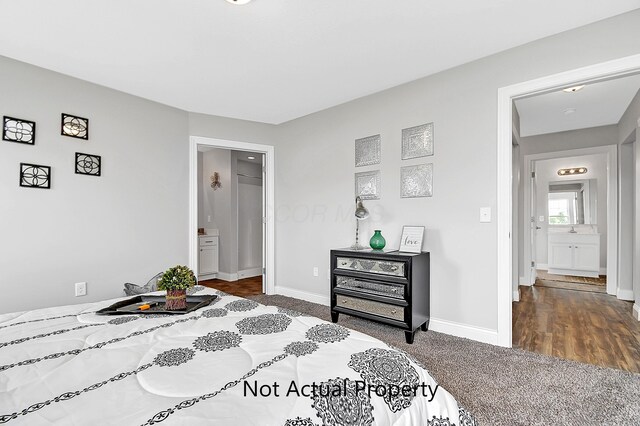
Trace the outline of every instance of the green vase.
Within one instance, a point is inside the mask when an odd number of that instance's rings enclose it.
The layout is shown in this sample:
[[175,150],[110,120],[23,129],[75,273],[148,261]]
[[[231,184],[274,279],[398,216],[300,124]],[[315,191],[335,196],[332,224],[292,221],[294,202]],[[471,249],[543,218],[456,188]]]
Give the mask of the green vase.
[[373,235],[370,240],[370,245],[372,249],[377,250],[381,250],[385,247],[386,243],[386,242],[385,238],[381,235],[381,231],[379,230],[375,230]]

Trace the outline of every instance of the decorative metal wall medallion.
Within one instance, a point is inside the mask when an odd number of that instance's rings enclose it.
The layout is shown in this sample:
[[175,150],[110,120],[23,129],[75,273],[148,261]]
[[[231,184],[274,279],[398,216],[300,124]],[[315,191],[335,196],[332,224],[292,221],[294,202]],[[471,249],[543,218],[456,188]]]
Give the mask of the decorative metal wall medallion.
[[433,164],[431,163],[412,166],[401,167],[401,198],[426,197],[431,197],[433,193]]
[[73,137],[88,140],[89,136],[89,119],[70,115],[63,113],[62,114],[61,134],[65,136]]
[[355,166],[358,167],[379,164],[381,160],[381,139],[380,135],[376,135],[355,140]]
[[434,126],[432,122],[427,124],[421,125],[405,129],[402,130],[402,160],[433,155],[434,145]]
[[76,153],[75,156],[75,173],[79,174],[97,176],[101,176],[101,156],[82,153]]
[[40,188],[49,189],[51,184],[51,170],[50,166],[46,166],[24,163],[20,163],[20,186],[23,187]]
[[34,145],[35,141],[35,137],[36,123],[31,121],[14,118],[13,117],[3,116],[3,126],[2,139],[6,141],[28,144]]
[[355,195],[360,197],[364,200],[379,199],[380,195],[381,179],[379,170],[376,171],[355,173]]

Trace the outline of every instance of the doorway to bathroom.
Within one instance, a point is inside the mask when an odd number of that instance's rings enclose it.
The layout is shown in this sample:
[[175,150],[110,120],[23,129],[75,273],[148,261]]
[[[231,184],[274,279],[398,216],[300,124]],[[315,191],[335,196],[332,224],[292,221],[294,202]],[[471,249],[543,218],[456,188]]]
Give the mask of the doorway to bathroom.
[[198,273],[199,283],[236,295],[245,297],[257,294],[273,292],[273,219],[269,207],[273,201],[273,172],[269,166],[273,161],[273,147],[261,145],[205,138],[192,137],[191,146],[190,237],[190,263]]

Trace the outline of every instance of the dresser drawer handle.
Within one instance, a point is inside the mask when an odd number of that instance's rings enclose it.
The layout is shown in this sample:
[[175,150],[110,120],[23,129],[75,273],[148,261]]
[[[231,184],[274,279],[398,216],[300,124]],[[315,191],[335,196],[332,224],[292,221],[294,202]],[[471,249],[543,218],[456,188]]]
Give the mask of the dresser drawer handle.
[[343,298],[343,303],[347,304],[348,302],[348,300],[344,299]]
[[397,312],[398,311],[394,309],[392,310],[391,311],[392,314],[396,314]]

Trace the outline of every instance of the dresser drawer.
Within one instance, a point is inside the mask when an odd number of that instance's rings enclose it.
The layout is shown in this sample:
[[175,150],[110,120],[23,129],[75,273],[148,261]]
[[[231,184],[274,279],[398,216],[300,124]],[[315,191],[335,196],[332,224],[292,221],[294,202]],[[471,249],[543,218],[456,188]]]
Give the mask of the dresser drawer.
[[366,293],[380,295],[404,300],[405,292],[405,286],[400,284],[382,283],[374,282],[350,277],[340,276],[336,276],[336,289],[344,289]]
[[365,259],[345,257],[337,257],[336,262],[336,267],[339,269],[354,271],[360,271],[397,277],[405,277],[405,263],[385,260]]
[[404,308],[400,306],[391,305],[379,302],[341,295],[336,295],[336,306],[350,309],[361,312],[373,314],[400,321],[404,321]]

